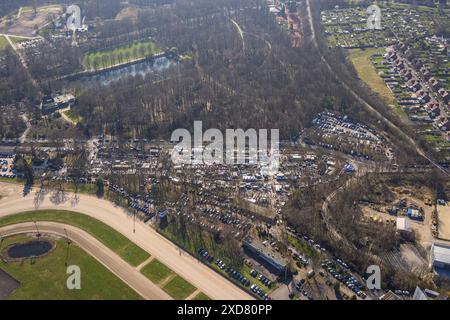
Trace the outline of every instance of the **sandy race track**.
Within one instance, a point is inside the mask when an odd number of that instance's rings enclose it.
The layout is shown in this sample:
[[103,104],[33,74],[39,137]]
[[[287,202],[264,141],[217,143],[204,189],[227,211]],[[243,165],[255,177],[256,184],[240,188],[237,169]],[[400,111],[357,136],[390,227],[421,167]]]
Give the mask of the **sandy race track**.
[[139,270],[131,266],[115,253],[108,248],[95,238],[88,233],[78,228],[68,225],[52,222],[37,222],[36,224],[29,222],[0,227],[0,235],[4,237],[18,234],[36,232],[36,226],[41,234],[55,234],[59,236],[66,237],[66,235],[81,248],[95,258],[120,279],[144,298],[151,300],[172,300],[170,296],[140,273]]
[[77,195],[66,193],[64,199],[57,199],[48,193],[36,202],[36,188],[30,192],[27,196],[23,196],[23,186],[16,184],[0,183],[0,217],[32,210],[55,209],[66,209],[86,214],[103,222],[124,235],[199,289],[213,299],[224,300],[245,300],[252,299],[251,296],[211,269],[203,264],[186,252],[180,249],[149,226],[137,220],[134,234],[133,232],[133,219],[127,215],[124,209],[116,206],[109,202],[92,196],[82,195]]

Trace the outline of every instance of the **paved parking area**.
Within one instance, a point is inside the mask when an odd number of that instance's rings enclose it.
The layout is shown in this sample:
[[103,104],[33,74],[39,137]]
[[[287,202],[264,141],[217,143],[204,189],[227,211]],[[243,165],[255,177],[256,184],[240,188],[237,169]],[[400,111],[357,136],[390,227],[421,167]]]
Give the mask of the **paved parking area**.
[[0,158],[0,177],[14,177],[15,175],[12,170],[13,160],[12,158]]
[[4,270],[0,269],[0,300],[4,300],[8,298],[9,295],[13,292],[20,286],[20,282],[18,281],[7,273]]

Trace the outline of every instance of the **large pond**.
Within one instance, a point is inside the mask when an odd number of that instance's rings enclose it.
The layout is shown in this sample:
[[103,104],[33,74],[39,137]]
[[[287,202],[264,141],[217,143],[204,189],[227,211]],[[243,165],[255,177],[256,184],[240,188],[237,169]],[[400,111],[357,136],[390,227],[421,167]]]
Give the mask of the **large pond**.
[[15,244],[8,248],[7,253],[10,258],[17,259],[32,257],[37,257],[45,254],[51,250],[53,246],[51,242],[42,240],[33,240],[25,243]]
[[144,77],[151,74],[157,74],[162,72],[178,64],[178,61],[170,58],[165,57],[161,57],[153,60],[147,60],[141,61],[131,65],[125,66],[121,68],[116,69],[102,72],[97,74],[91,75],[83,76],[77,79],[77,81],[88,85],[92,83],[99,83],[103,85],[108,85],[113,82],[121,80],[126,78],[132,76],[140,75]]

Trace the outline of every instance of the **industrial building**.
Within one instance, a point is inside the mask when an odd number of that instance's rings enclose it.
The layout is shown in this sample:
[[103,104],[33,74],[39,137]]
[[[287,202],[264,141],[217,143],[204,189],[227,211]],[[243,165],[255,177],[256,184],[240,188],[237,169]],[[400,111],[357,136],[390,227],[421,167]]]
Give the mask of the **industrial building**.
[[244,241],[243,244],[244,249],[246,250],[270,269],[272,269],[275,273],[280,274],[285,273],[288,261],[282,257],[279,253],[265,246],[261,243],[257,241],[253,241],[250,239]]
[[432,268],[437,268],[450,270],[450,245],[439,243],[435,243],[432,245],[431,252],[431,263],[430,263]]
[[60,95],[52,97],[53,96],[47,96],[43,97],[40,106],[41,111],[43,115],[48,115],[58,110],[70,107],[75,101],[75,97],[73,95],[69,94],[63,94],[65,95]]

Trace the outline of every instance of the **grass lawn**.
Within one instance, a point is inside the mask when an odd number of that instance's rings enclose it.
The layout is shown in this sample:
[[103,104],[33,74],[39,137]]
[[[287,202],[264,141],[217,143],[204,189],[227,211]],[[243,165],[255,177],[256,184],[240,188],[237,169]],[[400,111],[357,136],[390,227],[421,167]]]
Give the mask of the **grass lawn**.
[[0,182],[12,183],[25,184],[26,180],[25,179],[17,178],[12,178],[0,177]]
[[143,274],[153,282],[156,284],[158,284],[168,277],[174,274],[174,272],[166,266],[159,261],[155,259],[154,259],[144,267],[141,271],[142,275]]
[[[132,44],[117,47],[111,50],[99,51],[93,52],[86,55],[84,59],[84,65],[86,70],[95,69],[99,69],[109,67],[117,64],[124,63],[130,60],[134,60],[148,56],[152,56],[159,51],[157,47],[153,41],[148,40],[148,41],[133,42]],[[123,57],[119,59],[121,55]]]
[[202,292],[201,292],[197,294],[192,300],[211,300],[207,295]]
[[79,117],[74,111],[70,110],[63,113],[65,114],[65,115],[76,124],[80,121],[80,118]]
[[397,104],[395,98],[380,76],[379,76],[370,59],[371,56],[377,53],[384,54],[384,48],[373,48],[371,49],[353,49],[349,50],[349,58],[354,66],[357,73],[361,80],[365,82],[373,91],[380,95],[380,96],[385,103],[389,105],[393,105],[398,115],[403,117],[407,117],[406,113]]
[[[56,240],[56,249],[46,256],[38,258],[32,264],[30,260],[21,262],[6,263],[0,260],[0,267],[21,283],[21,286],[14,291],[9,297],[9,299],[23,299],[28,300],[51,299],[110,299],[114,300],[121,299],[140,299],[142,298],[100,263],[73,243],[70,245],[68,259],[67,261],[68,265],[78,265],[81,270],[81,290],[71,290],[67,289],[66,283],[68,276],[66,272],[67,243],[63,240]],[[3,248],[10,244],[27,240],[25,236],[18,236],[16,237],[6,238],[3,243]]]
[[0,226],[15,224],[22,222],[35,221],[51,221],[65,223],[78,227],[88,232],[95,237],[109,248],[116,253],[133,266],[137,266],[149,258],[150,255],[140,247],[133,243],[123,235],[102,222],[83,214],[64,210],[42,210],[38,211],[30,211],[15,215],[7,216],[0,219]]
[[163,290],[167,292],[170,296],[177,300],[181,300],[185,299],[193,293],[196,289],[195,287],[185,280],[179,276],[177,275],[163,287]]
[[290,234],[287,235],[287,240],[291,243],[300,254],[304,254],[308,257],[313,259],[317,259],[320,257],[320,253],[310,246],[304,243]]
[[10,45],[6,38],[4,36],[0,36],[0,51],[2,51],[8,48],[9,46],[10,48]]
[[[46,5],[48,6],[43,6],[36,8],[37,13],[44,13],[52,10],[53,9],[62,9],[61,5]],[[30,6],[23,6],[22,9],[22,13],[29,13],[33,12],[34,9]]]
[[438,136],[426,134],[427,135],[423,135],[423,137],[427,142],[435,144],[440,147],[442,148],[449,147],[450,145],[450,143],[442,136]]
[[15,44],[22,43],[20,42],[28,41],[28,39],[20,37],[17,37],[11,36],[9,37],[11,41]]

